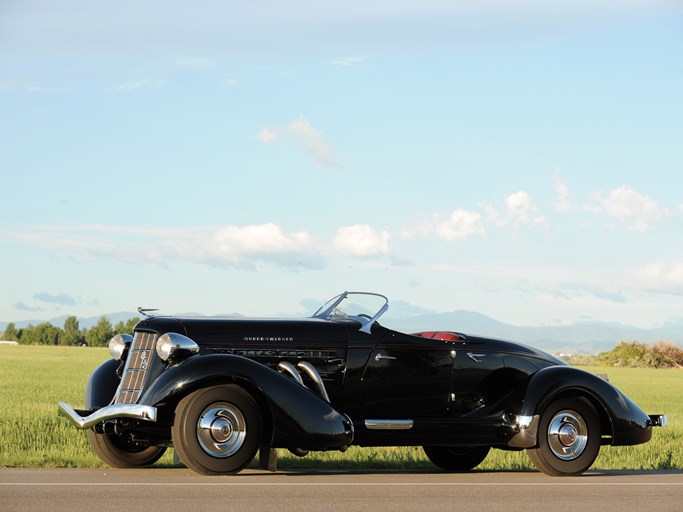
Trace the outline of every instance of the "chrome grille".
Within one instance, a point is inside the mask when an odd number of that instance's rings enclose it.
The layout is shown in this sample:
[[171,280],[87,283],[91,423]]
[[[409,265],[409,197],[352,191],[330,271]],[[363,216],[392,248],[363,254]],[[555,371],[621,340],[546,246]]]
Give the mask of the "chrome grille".
[[156,337],[156,333],[140,332],[136,332],[130,348],[124,370],[122,381],[119,388],[115,403],[122,404],[132,404],[137,402],[146,383],[154,354]]

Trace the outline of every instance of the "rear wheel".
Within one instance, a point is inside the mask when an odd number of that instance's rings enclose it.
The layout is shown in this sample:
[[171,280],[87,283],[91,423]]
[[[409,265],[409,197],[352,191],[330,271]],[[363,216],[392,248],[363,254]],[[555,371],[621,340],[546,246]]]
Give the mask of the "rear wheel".
[[97,456],[109,465],[116,468],[130,468],[143,467],[151,465],[159,459],[165,452],[166,447],[146,446],[141,446],[131,442],[121,437],[104,433],[100,434],[92,430],[87,430],[87,438],[93,450]]
[[549,405],[541,416],[538,431],[538,447],[526,450],[530,459],[539,470],[549,475],[556,476],[568,476],[581,474],[593,464],[599,452],[601,444],[601,431],[599,418],[593,406],[585,398],[567,398],[557,400]]
[[260,437],[260,416],[257,404],[248,392],[236,385],[224,385],[197,390],[181,400],[176,409],[172,432],[173,445],[181,461],[188,467],[202,474],[213,475],[236,473],[248,465],[256,454]]
[[464,447],[436,446],[424,446],[423,450],[432,463],[441,468],[447,471],[458,472],[462,472],[470,470],[479,465],[485,459],[489,452],[490,447],[486,446]]

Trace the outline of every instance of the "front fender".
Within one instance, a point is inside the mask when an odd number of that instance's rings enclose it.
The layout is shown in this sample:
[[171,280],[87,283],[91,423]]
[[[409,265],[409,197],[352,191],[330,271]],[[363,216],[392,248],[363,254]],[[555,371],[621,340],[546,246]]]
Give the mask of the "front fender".
[[120,382],[120,379],[116,373],[120,362],[113,359],[109,359],[97,367],[91,374],[86,385],[85,402],[85,408],[91,410],[100,408],[109,405],[113,399]]
[[649,418],[636,404],[617,388],[604,379],[586,371],[570,366],[551,366],[537,371],[529,380],[519,417],[530,418],[531,432],[525,432],[524,424],[520,433],[509,443],[513,446],[532,447],[536,442],[536,433],[533,427],[538,424],[538,419],[548,405],[558,396],[585,396],[592,402],[601,417],[606,417],[609,421],[609,425],[604,425],[602,434],[611,436],[611,445],[630,445],[648,442],[651,436],[651,424]]
[[353,440],[353,427],[348,418],[334,409],[331,405],[316,394],[285,376],[257,362],[240,356],[224,354],[196,355],[175,366],[169,367],[148,387],[138,403],[153,406],[178,399],[190,391],[201,387],[203,382],[231,381],[236,382],[247,382],[259,389],[268,402],[273,416],[274,435],[272,443],[273,447],[300,448],[314,450],[337,449],[350,445]]

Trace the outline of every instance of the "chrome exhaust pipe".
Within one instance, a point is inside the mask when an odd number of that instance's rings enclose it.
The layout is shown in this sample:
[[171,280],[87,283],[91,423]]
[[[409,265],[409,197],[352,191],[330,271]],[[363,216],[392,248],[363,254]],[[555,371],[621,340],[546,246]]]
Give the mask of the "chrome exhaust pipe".
[[[322,398],[329,403],[330,400],[322,379],[319,373],[312,364],[307,361],[299,361],[297,365],[299,369],[303,370],[313,383],[315,388],[314,391]],[[287,361],[280,361],[278,364],[278,372],[289,375],[290,377],[302,386],[307,387],[303,380],[301,375],[295,366]]]
[[298,383],[303,386],[304,386],[303,380],[298,372],[294,366],[294,365],[286,361],[280,361],[278,364],[278,368],[281,373],[285,373],[287,374]]
[[329,397],[327,393],[322,379],[320,375],[313,365],[306,361],[298,361],[297,367],[305,371],[307,375],[311,378],[315,385],[318,393],[323,399],[329,403],[330,401]]

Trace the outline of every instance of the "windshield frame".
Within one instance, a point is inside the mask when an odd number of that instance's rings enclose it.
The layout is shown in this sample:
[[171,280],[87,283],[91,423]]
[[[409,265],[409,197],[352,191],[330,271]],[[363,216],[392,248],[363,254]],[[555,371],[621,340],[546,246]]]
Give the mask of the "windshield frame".
[[[329,300],[320,307],[311,317],[328,320],[350,319],[358,322],[362,325],[358,331],[370,334],[372,326],[389,308],[389,302],[387,297],[378,293],[366,292],[345,291]],[[353,295],[364,295],[378,297],[385,301],[373,316],[362,314],[349,314],[341,312],[339,308],[340,304]]]

